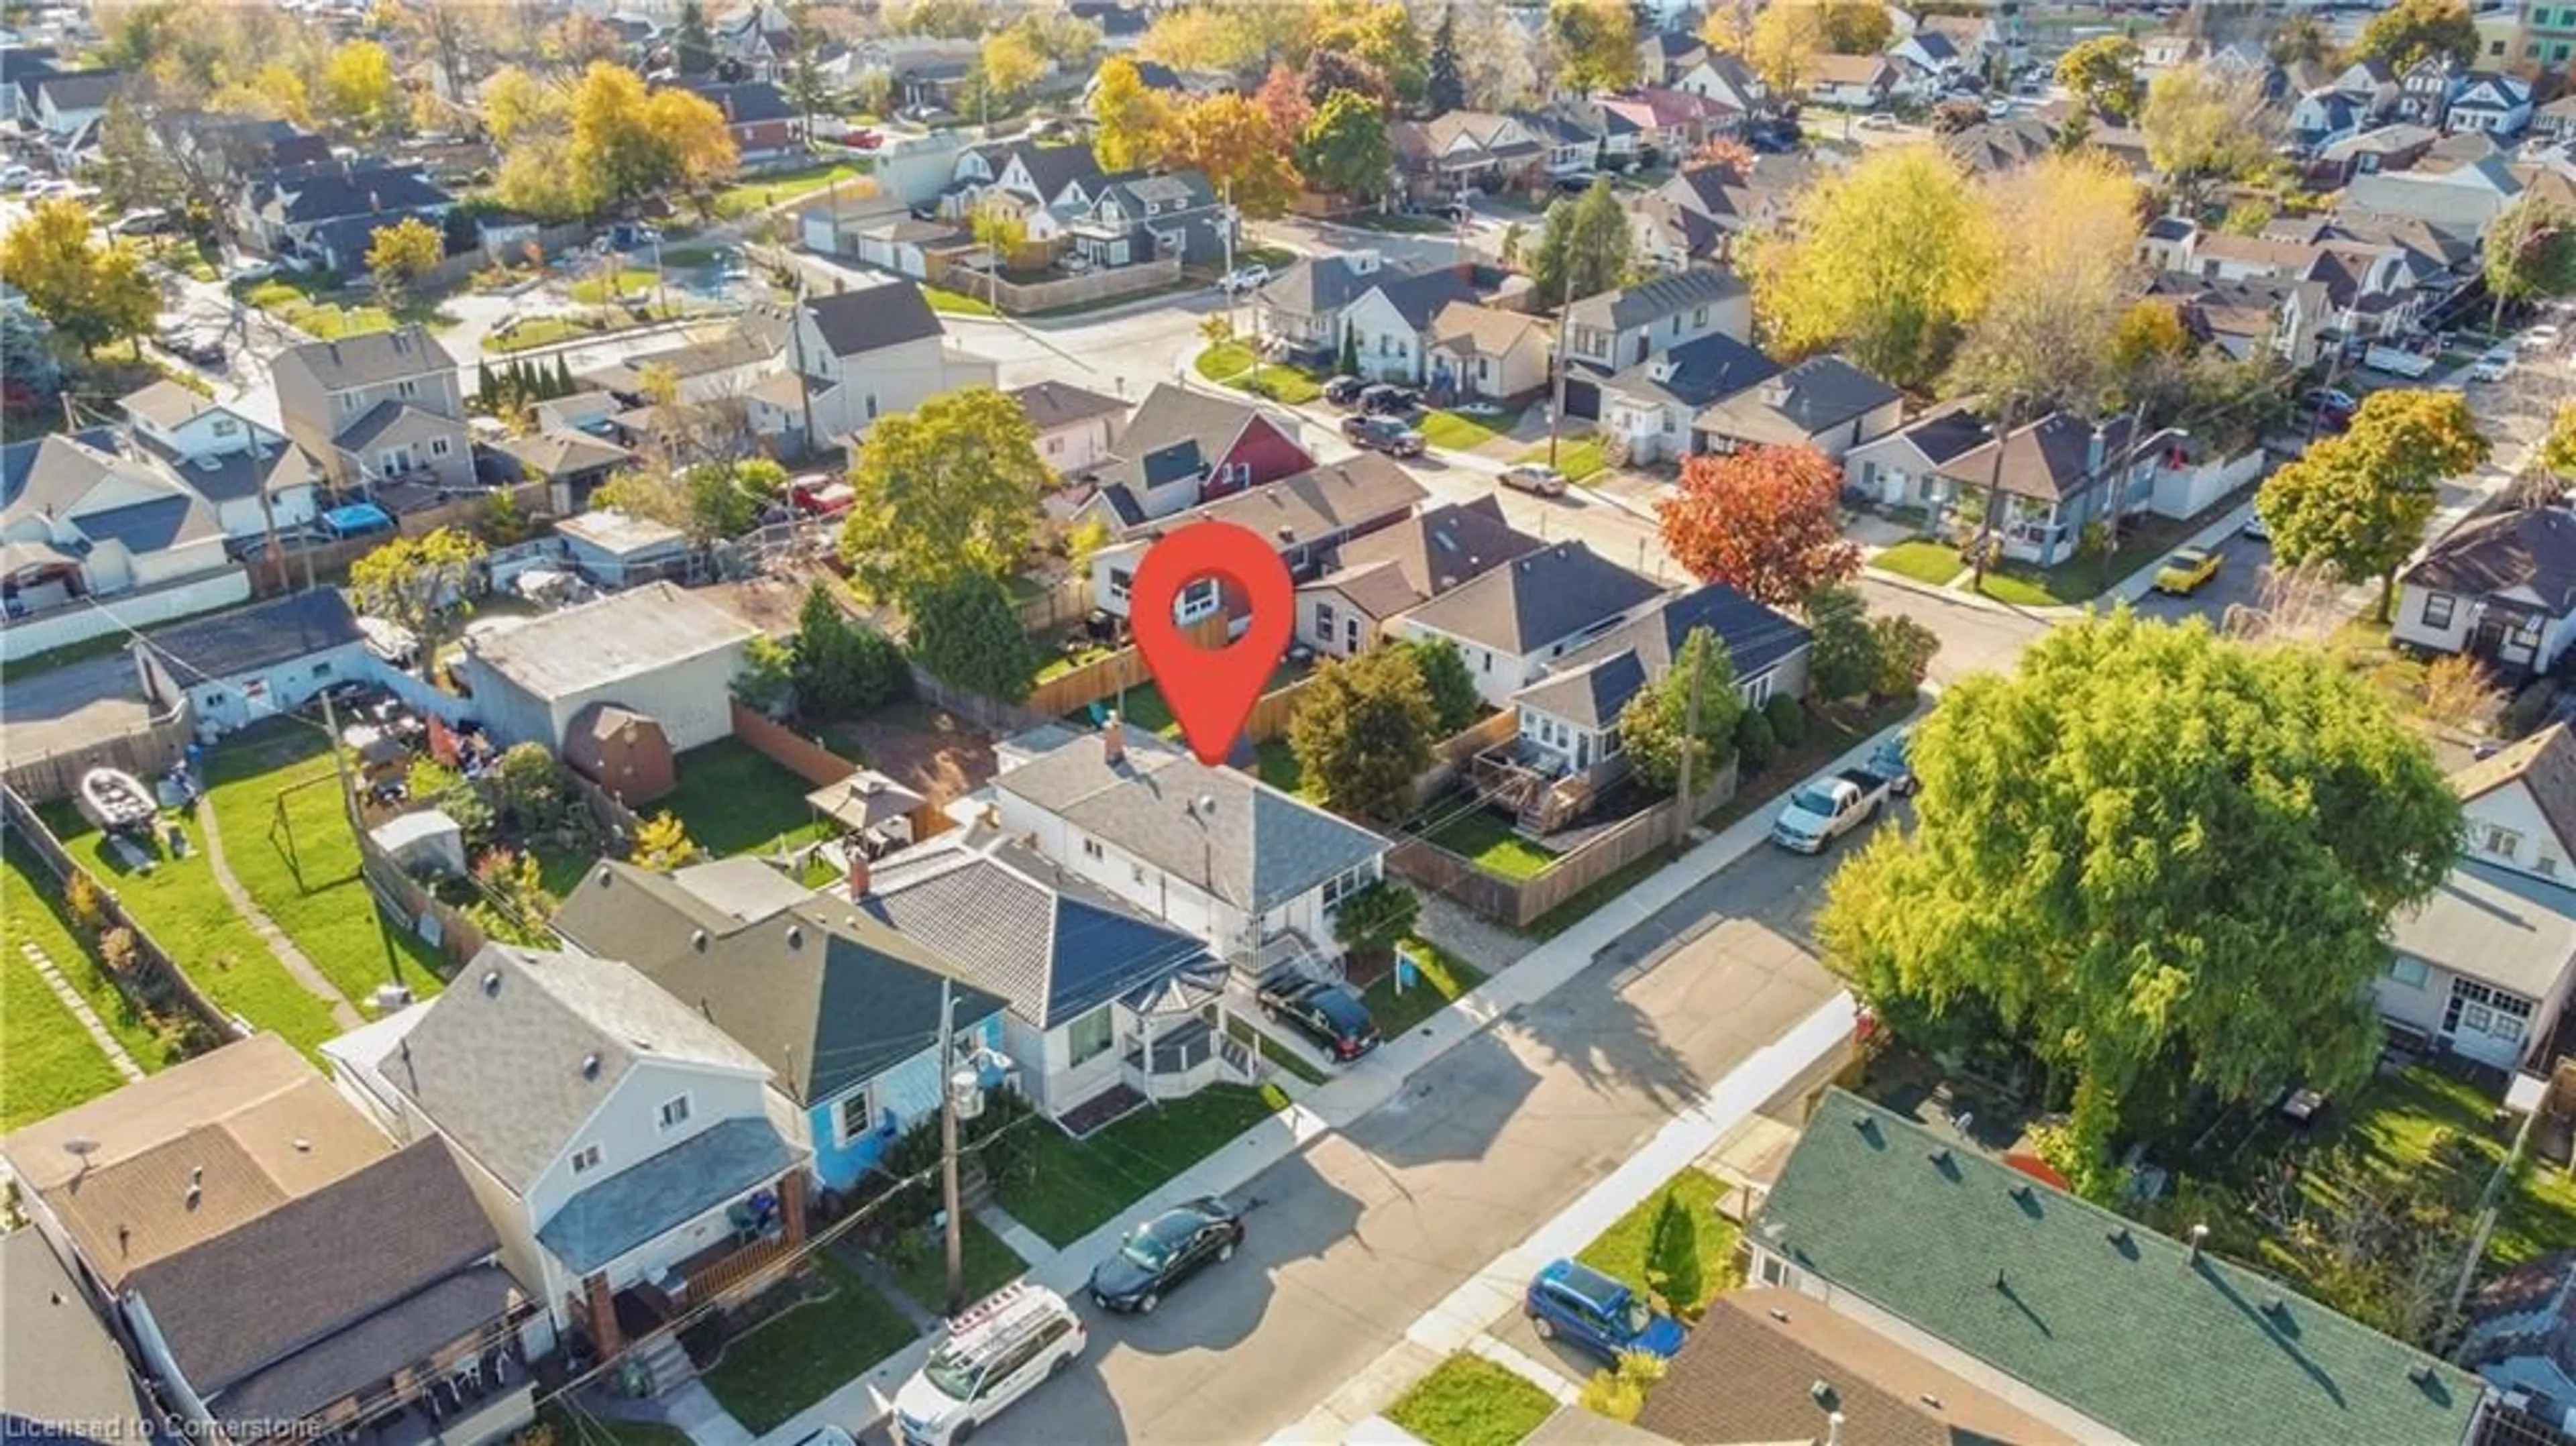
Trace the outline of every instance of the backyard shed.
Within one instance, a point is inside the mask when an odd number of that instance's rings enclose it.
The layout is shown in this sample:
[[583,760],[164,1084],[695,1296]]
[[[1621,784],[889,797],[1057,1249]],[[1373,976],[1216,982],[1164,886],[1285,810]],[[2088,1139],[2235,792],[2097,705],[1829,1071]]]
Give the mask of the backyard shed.
[[442,810],[430,809],[403,814],[368,831],[372,840],[408,872],[419,876],[460,875],[466,872],[466,851],[460,823]]
[[685,566],[690,551],[686,536],[677,529],[655,520],[612,510],[595,510],[562,520],[556,526],[557,537],[563,541],[567,560],[591,580],[604,587],[616,588],[672,575]]
[[565,764],[633,807],[661,798],[677,787],[676,755],[670,740],[658,720],[632,709],[612,703],[592,703],[573,718],[561,751]]
[[560,611],[482,641],[469,637],[457,669],[491,732],[505,744],[536,740],[561,754],[573,734],[574,720],[595,703],[612,703],[657,722],[673,753],[731,736],[730,682],[743,666],[756,627],[701,595],[662,581]]
[[923,795],[874,770],[859,769],[842,779],[810,791],[805,799],[817,815],[828,819],[847,834],[860,837],[871,854],[879,854],[939,831],[945,825]]

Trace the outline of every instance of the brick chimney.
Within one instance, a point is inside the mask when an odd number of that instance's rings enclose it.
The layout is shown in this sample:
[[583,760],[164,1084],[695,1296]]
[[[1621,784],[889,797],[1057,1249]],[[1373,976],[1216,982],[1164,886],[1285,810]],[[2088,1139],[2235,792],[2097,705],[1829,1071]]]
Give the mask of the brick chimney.
[[853,841],[848,851],[846,883],[850,900],[855,903],[867,898],[870,888],[870,864],[864,853]]
[[1124,759],[1123,721],[1114,709],[1107,716],[1102,733],[1103,759],[1106,764],[1115,767],[1123,763]]

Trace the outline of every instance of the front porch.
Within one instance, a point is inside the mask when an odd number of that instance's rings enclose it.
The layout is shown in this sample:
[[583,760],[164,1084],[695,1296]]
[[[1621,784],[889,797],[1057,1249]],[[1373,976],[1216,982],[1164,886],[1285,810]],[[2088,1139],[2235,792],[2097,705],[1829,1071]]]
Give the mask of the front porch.
[[1477,791],[1490,804],[1512,814],[1516,830],[1538,837],[1554,833],[1576,820],[1595,803],[1604,789],[1628,771],[1624,755],[1616,755],[1579,770],[1570,757],[1524,733],[1474,756],[1469,773]]
[[[1215,1083],[1254,1084],[1258,1077],[1251,1050],[1205,1017],[1197,1017],[1153,1036],[1141,1037],[1121,1059],[1121,1084],[1148,1102],[1188,1097]],[[1221,1021],[1226,1013],[1220,1005],[1214,1007]]]

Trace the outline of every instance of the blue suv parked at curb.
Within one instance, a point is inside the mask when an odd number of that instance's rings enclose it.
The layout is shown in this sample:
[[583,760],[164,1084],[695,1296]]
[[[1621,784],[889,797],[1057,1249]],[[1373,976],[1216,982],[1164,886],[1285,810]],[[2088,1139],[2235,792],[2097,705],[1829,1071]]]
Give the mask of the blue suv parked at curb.
[[1523,1308],[1540,1337],[1576,1345],[1614,1363],[1623,1351],[1643,1351],[1669,1360],[1684,1341],[1684,1328],[1674,1318],[1654,1312],[1646,1299],[1622,1282],[1573,1261],[1560,1258],[1540,1270],[1527,1289]]

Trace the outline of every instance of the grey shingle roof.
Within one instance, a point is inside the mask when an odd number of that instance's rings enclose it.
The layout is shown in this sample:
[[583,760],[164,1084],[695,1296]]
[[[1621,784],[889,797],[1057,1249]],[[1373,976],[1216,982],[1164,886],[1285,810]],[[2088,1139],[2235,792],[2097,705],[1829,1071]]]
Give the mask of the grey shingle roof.
[[2345,1318],[2259,1275],[2127,1221],[1835,1088],[1827,1091],[1759,1214],[1751,1238],[1821,1278],[2131,1440],[2158,1446],[2226,1441],[2235,1446],[2459,1446],[2485,1389],[2476,1378]]
[[[996,778],[994,787],[1045,809],[1240,908],[1259,913],[1313,889],[1335,876],[1361,866],[1388,848],[1386,839],[1226,767],[1213,768],[1129,730],[1124,762],[1108,763],[1100,737],[1083,736]],[[1195,811],[1193,801],[1214,799],[1213,811]]]
[[1721,583],[1710,583],[1667,600],[1662,606],[1568,656],[1550,675],[1515,696],[1515,701],[1586,727],[1609,727],[1638,690],[1669,675],[1672,661],[1693,630],[1708,627],[1726,648],[1735,678],[1741,683],[1766,673],[1810,644],[1807,628]]
[[2559,616],[2576,609],[2576,516],[2555,507],[2500,512],[2466,520],[2435,543],[2425,556],[2401,575],[2405,584],[2480,597],[2493,597],[2529,604]]
[[1415,610],[1412,620],[1455,637],[1512,656],[1528,655],[1607,624],[1664,590],[1660,584],[1597,555],[1584,543],[1575,540],[1523,555],[1506,566],[1495,568]]
[[1040,433],[1081,421],[1125,412],[1129,405],[1123,400],[1064,383],[1045,381],[1018,388],[1010,393]]
[[79,530],[94,543],[113,541],[140,555],[207,540],[220,534],[219,522],[211,508],[199,497],[174,490],[173,495],[83,514],[78,519]]
[[271,665],[360,641],[362,636],[346,599],[337,589],[324,587],[275,599],[151,632],[145,645],[168,660],[182,684],[241,676]]
[[1778,375],[1782,367],[1751,345],[1722,334],[1713,334],[1674,347],[1657,357],[1625,369],[1602,383],[1604,390],[1697,408]]
[[317,341],[288,349],[276,359],[273,369],[297,369],[308,373],[321,389],[329,393],[456,369],[455,358],[423,327],[412,325],[390,331],[353,335],[334,341]]
[[[329,1337],[382,1312],[400,1309],[412,1295],[490,1259],[499,1249],[498,1237],[443,1143],[430,1137],[179,1254],[143,1267],[127,1278],[125,1290],[141,1296],[186,1378],[200,1393],[212,1394],[309,1350],[331,1355]],[[344,1380],[311,1382],[352,1391],[380,1378],[401,1360],[342,1362]],[[330,1403],[335,1394],[286,1403],[290,1419]]]
[[1130,416],[1119,441],[1121,456],[1141,458],[1185,440],[1196,441],[1204,458],[1220,457],[1260,412],[1249,404],[1159,382]]
[[540,1243],[577,1274],[593,1270],[757,1185],[777,1178],[803,1158],[764,1116],[723,1120],[674,1146],[580,1191],[536,1232]]
[[2576,731],[2562,721],[2454,772],[2450,778],[2455,791],[2464,803],[2511,784],[2521,784],[2527,791],[2567,851],[2576,855]]
[[1371,607],[1379,618],[1443,594],[1497,566],[1544,546],[1542,539],[1517,531],[1505,520],[1496,497],[1487,494],[1467,503],[1443,505],[1339,545],[1332,571],[1312,585],[1350,586],[1350,578],[1363,575],[1378,579],[1371,588],[1372,598],[1392,606]]
[[1742,296],[1745,287],[1730,273],[1711,268],[1698,268],[1579,300],[1569,309],[1569,324],[1617,331],[1645,325],[1675,314]]
[[[788,908],[761,907],[739,913],[720,909],[691,891],[689,870],[662,875],[621,863],[603,863],[566,895],[553,926],[586,950],[624,958],[670,994],[699,1007],[706,1019],[767,1066],[784,1092],[801,1103],[821,1103],[933,1046],[937,1040],[940,978],[957,972],[938,952],[853,910],[846,899],[827,893]],[[1003,1009],[1003,1001],[969,985],[956,990],[961,1030]]]
[[428,1008],[397,1051],[377,1064],[382,1077],[405,1094],[449,1137],[507,1186],[523,1193],[556,1158],[641,1058],[679,1059],[730,1071],[757,1073],[762,1064],[751,1052],[626,963],[569,952],[538,952],[490,943]]
[[798,118],[798,111],[781,93],[777,86],[766,82],[753,81],[734,84],[701,84],[684,87],[715,106],[726,118],[729,125],[740,126]]
[[1901,399],[1895,388],[1833,354],[1811,358],[1707,407],[1694,422],[1708,432],[1758,443],[1800,443]]
[[219,403],[165,377],[120,398],[118,405],[129,417],[166,430],[176,427],[204,412],[216,409]]
[[[2098,464],[2094,450],[2095,428],[2062,412],[2015,430],[2005,441],[1999,485],[2008,493],[2051,502],[2079,492],[2114,468],[2129,445],[2129,422],[2127,417],[2112,417],[2099,428],[2101,443]],[[1995,479],[1992,439],[1955,457],[1943,466],[1941,475],[1982,487]]]
[[335,437],[334,445],[351,452],[363,452],[382,443],[405,443],[461,429],[463,423],[407,402],[389,399],[374,406]]
[[2474,861],[2458,863],[2422,907],[2391,920],[2392,941],[2398,950],[2453,973],[2494,983],[2531,999],[2552,999],[2576,954],[2576,892],[2521,873]]
[[944,333],[944,328],[917,284],[904,280],[830,295],[810,296],[805,304],[824,340],[836,357],[846,358]]
[[1262,287],[1257,294],[1263,302],[1287,312],[1305,316],[1331,315],[1385,279],[1391,273],[1383,265],[1355,263],[1351,257],[1335,255],[1309,258],[1298,261]]
[[0,523],[14,522],[49,512],[58,519],[73,519],[75,506],[111,472],[131,472],[140,476],[150,471],[119,454],[119,436],[112,428],[96,428],[74,434],[49,433],[0,446]]
[[1455,271],[1443,268],[1407,276],[1389,277],[1382,275],[1375,289],[1416,332],[1425,330],[1444,308],[1454,302],[1474,302],[1475,289]]
[[963,978],[1004,999],[1025,1019],[1043,1030],[1108,1001],[1211,962],[1203,941],[1148,918],[1095,886],[1061,871],[1033,851],[990,835],[937,842],[898,854],[875,871],[863,911],[900,932],[939,950]]
[[1227,521],[1254,531],[1280,548],[1327,539],[1371,521],[1404,513],[1428,495],[1408,471],[1380,453],[1362,453],[1223,497],[1169,519],[1172,525],[1201,520]]
[[0,1233],[0,1313],[10,1324],[0,1336],[0,1410],[15,1430],[31,1422],[38,1440],[138,1443],[149,1439],[140,1390],[122,1352],[41,1233],[31,1228]]

